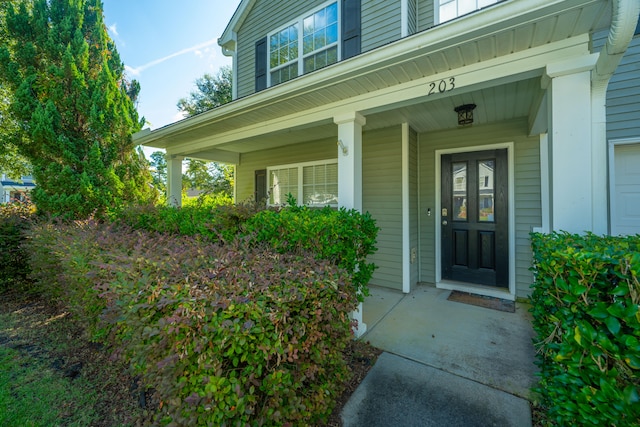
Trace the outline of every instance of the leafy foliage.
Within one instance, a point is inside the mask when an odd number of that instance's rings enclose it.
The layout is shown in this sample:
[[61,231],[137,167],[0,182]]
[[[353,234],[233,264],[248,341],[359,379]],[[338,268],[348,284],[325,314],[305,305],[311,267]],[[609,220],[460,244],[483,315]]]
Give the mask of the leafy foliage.
[[298,206],[292,205],[278,211],[265,209],[248,219],[243,228],[255,241],[266,242],[276,250],[283,253],[301,251],[310,251],[320,259],[326,259],[349,272],[357,294],[361,298],[369,294],[367,286],[375,269],[375,264],[367,262],[367,256],[375,253],[378,228],[370,214],[342,208],[336,209],[328,207],[320,209]]
[[154,390],[160,403],[158,420],[160,424],[187,425],[315,425],[326,418],[348,372],[341,353],[351,336],[349,312],[354,309],[357,301],[347,274],[328,261],[318,260],[309,253],[285,254],[276,252],[263,245],[247,245],[243,238],[223,245],[205,242],[201,238],[157,233],[79,221],[73,225],[41,224],[34,227],[27,247],[32,255],[31,264],[43,291],[66,302],[79,319],[94,332],[94,337],[114,344],[119,352]]
[[100,0],[18,0],[16,9],[11,3],[3,3],[7,43],[0,46],[0,78],[9,95],[11,119],[15,121],[20,135],[19,154],[25,157],[33,167],[33,175],[38,185],[32,194],[39,211],[69,218],[85,218],[94,213],[99,215],[128,201],[148,200],[151,196],[149,176],[143,154],[134,149],[130,134],[139,129],[138,115],[129,94],[135,95],[140,86],[126,82],[123,76],[124,67],[103,22],[102,5]]
[[265,206],[255,203],[247,203],[232,205],[229,200],[222,197],[204,196],[179,208],[153,205],[134,206],[124,210],[113,220],[117,222],[122,222],[136,229],[189,236],[197,235],[207,240],[221,243],[235,239],[243,224],[258,211],[262,210]]
[[342,208],[336,209],[328,207],[320,209],[291,205],[285,208],[277,208],[266,209],[262,203],[247,202],[243,204],[233,205],[226,204],[209,206],[205,205],[185,206],[181,208],[148,206],[128,209],[117,218],[138,229],[187,235],[198,235],[212,241],[232,241],[238,233],[248,239],[247,243],[256,245],[266,243],[280,253],[307,251],[314,253],[317,258],[327,260],[349,272],[356,293],[361,299],[368,294],[367,285],[371,278],[375,269],[375,265],[367,261],[367,257],[375,252],[378,228],[370,214]]
[[28,256],[21,246],[25,232],[29,227],[33,220],[34,209],[30,204],[25,203],[0,204],[0,291],[23,284],[29,273],[28,262],[27,263]]
[[187,167],[183,176],[183,186],[184,190],[198,190],[206,194],[221,194],[231,197],[233,193],[233,166],[214,162],[207,162],[195,159],[187,159]]
[[161,194],[166,193],[167,179],[167,163],[165,153],[161,151],[156,151],[151,154],[150,158],[151,158],[150,162],[152,179],[152,183],[155,189]]
[[532,240],[536,280],[531,298],[534,328],[538,336],[538,364],[540,368],[540,383],[536,390],[541,396],[544,404],[548,409],[549,418],[561,425],[597,425],[638,426],[640,412],[640,236],[618,237],[600,237],[590,234],[584,236],[565,234],[542,235],[533,233]]
[[189,97],[180,99],[177,104],[178,109],[186,114],[187,118],[204,112],[232,101],[232,77],[233,75],[231,67],[227,66],[221,67],[216,75],[206,74],[196,80],[196,84],[197,90],[191,92]]

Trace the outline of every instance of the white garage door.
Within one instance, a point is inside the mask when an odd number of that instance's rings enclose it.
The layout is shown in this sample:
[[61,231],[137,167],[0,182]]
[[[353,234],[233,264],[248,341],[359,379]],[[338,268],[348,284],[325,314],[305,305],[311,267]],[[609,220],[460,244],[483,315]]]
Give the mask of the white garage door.
[[636,234],[640,233],[640,143],[634,144],[617,145],[614,149],[614,170],[612,173],[612,184],[613,190],[611,216],[611,235],[626,234]]

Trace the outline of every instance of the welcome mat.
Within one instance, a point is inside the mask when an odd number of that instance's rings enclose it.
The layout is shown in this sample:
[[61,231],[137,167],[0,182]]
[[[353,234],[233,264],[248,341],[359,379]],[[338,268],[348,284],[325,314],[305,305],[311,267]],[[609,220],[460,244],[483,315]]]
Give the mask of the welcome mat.
[[515,302],[493,297],[483,296],[457,291],[452,291],[447,299],[450,301],[459,302],[505,312],[515,313]]

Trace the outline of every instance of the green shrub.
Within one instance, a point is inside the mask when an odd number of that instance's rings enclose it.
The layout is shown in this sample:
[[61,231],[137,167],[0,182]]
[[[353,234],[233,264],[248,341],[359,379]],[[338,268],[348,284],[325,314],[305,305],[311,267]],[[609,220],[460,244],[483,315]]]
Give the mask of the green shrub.
[[23,286],[29,272],[28,264],[27,260],[29,258],[21,246],[24,239],[25,232],[30,226],[34,217],[34,209],[30,204],[22,203],[12,203],[0,205],[0,291],[6,290],[18,286]]
[[375,264],[367,262],[367,257],[376,251],[376,237],[379,230],[370,214],[342,208],[334,209],[327,207],[321,209],[291,206],[278,211],[264,210],[250,217],[244,224],[243,229],[254,241],[267,243],[277,251],[284,253],[302,250],[311,251],[319,259],[328,260],[349,272],[356,292],[360,299],[368,294],[367,285],[373,275]]
[[[141,376],[146,385],[153,388],[160,403],[158,423],[178,425],[304,425],[321,423],[330,414],[348,371],[341,352],[351,338],[350,313],[357,303],[348,274],[327,260],[319,260],[303,250],[293,254],[275,252],[263,244],[248,244],[247,239],[239,239],[222,245],[194,237],[153,233],[129,228],[80,222],[69,225],[40,224],[33,229],[29,246],[42,248],[33,252],[31,263],[43,287],[54,286],[53,295],[60,295],[97,338],[114,345],[118,352]],[[45,270],[59,279],[48,282]]]
[[264,205],[250,202],[235,205],[216,199],[200,199],[202,203],[195,203],[179,208],[164,206],[145,205],[129,207],[121,212],[112,220],[117,223],[123,223],[137,229],[190,236],[198,235],[211,241],[230,241],[235,238],[242,224],[257,212],[264,209]]
[[300,250],[313,252],[318,259],[328,260],[349,272],[356,292],[360,299],[369,294],[367,286],[376,267],[373,263],[367,262],[367,257],[376,251],[376,238],[379,229],[370,214],[342,208],[336,209],[326,207],[321,209],[295,206],[265,209],[264,205],[250,202],[236,205],[194,206],[178,208],[168,207],[147,206],[132,208],[122,213],[118,220],[138,229],[191,236],[197,235],[214,242],[233,241],[238,234],[247,237],[251,244],[267,243],[279,253],[295,252]]
[[531,299],[534,328],[538,336],[538,364],[540,368],[540,383],[536,389],[548,411],[549,419],[561,425],[592,425],[639,426],[640,413],[640,236],[620,237],[600,237],[590,234],[583,236],[564,234],[532,234],[535,282]]

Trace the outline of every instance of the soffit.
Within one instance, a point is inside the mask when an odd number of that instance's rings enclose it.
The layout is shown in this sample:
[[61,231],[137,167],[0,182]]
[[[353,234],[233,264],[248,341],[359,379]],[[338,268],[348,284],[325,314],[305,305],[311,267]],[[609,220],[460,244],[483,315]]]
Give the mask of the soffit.
[[[293,128],[285,124],[288,115],[342,101],[414,80],[448,72],[466,66],[606,28],[610,19],[610,2],[602,0],[536,1],[513,0],[495,5],[489,9],[444,24],[288,82],[139,137],[137,142],[160,148],[183,146],[191,141],[211,140],[211,145],[216,147],[215,136],[253,127],[256,134],[218,147],[239,152],[245,152],[334,135],[337,130],[330,120],[314,124],[313,132],[308,132],[308,127]],[[372,118],[368,116],[365,130],[392,124],[397,118],[418,117],[412,125],[419,131],[448,123],[444,118],[459,101],[454,96],[428,103],[374,113]],[[512,90],[519,94],[514,102],[475,102],[485,106],[477,113],[488,120],[513,116],[527,109],[522,103],[523,99],[535,99],[536,82],[526,81],[476,91],[465,96],[468,103],[476,98],[491,100],[499,96],[513,97]],[[261,133],[259,123],[282,119],[283,128]],[[433,109],[442,108],[442,118]],[[417,114],[422,110],[431,110],[430,114]]]

